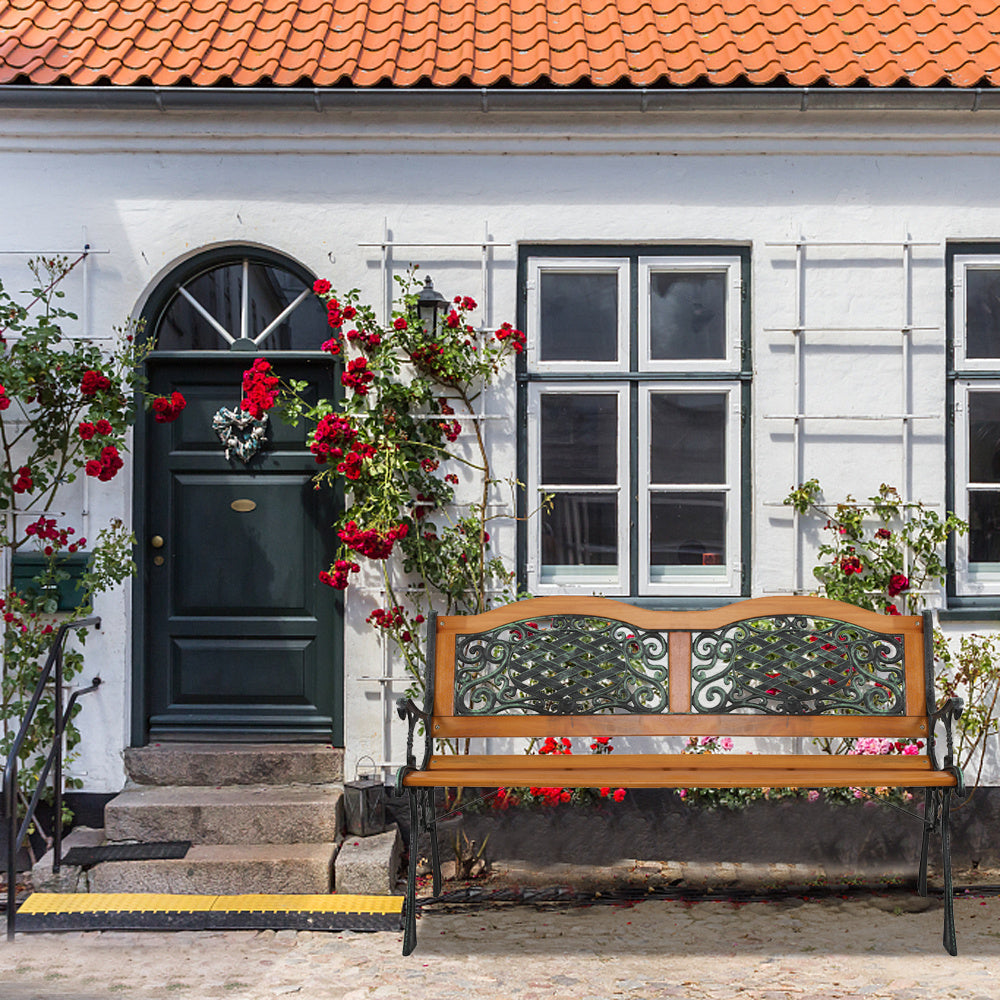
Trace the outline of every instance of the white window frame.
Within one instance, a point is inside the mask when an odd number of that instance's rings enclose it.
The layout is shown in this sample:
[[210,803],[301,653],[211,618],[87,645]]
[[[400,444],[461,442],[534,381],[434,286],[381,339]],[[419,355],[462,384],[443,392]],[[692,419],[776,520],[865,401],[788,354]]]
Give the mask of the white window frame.
[[[542,373],[573,373],[583,375],[592,374],[596,368],[609,373],[630,371],[630,319],[629,258],[568,258],[532,258],[529,262],[527,282],[527,314],[529,318],[529,328],[536,333],[528,338],[527,363],[530,371]],[[571,361],[541,361],[540,356],[541,309],[540,280],[543,272],[567,272],[616,273],[618,282],[618,315],[617,362]]]
[[[553,383],[532,383],[528,389],[528,496],[529,506],[528,529],[528,589],[535,595],[556,594],[569,592],[618,596],[628,595],[629,585],[629,538],[628,442],[632,439],[629,424],[628,383],[616,381],[574,381]],[[584,485],[546,484],[541,483],[541,440],[540,399],[542,395],[597,395],[617,395],[618,430],[616,450],[617,483],[613,485],[588,484]],[[546,493],[617,493],[618,567],[592,567],[592,572],[543,575],[541,538],[542,512],[539,508]]]
[[[738,382],[720,381],[643,384],[639,385],[639,455],[636,472],[639,496],[638,531],[638,554],[642,575],[639,585],[642,593],[654,595],[738,595],[741,587],[742,571],[740,501],[741,479],[741,387]],[[677,395],[716,393],[727,396],[727,411],[724,465],[725,483],[651,483],[651,457],[652,438],[651,397],[655,395]],[[723,494],[727,497],[725,532],[726,559],[721,572],[716,574],[687,572],[680,566],[666,578],[652,578],[650,537],[651,523],[651,493],[666,492],[710,492]]]
[[954,361],[956,370],[965,371],[995,371],[1000,368],[1000,356],[989,358],[968,358],[967,353],[966,310],[967,300],[967,284],[966,275],[971,270],[991,270],[1000,271],[1000,254],[956,254],[954,258],[952,279],[953,291],[953,311]]
[[[742,295],[741,258],[732,256],[657,256],[639,258],[638,338],[639,342],[639,367],[641,371],[662,372],[715,372],[740,371],[742,349],[740,300]],[[651,274],[660,272],[687,274],[722,273],[726,275],[726,288],[725,357],[716,359],[652,359],[651,354],[651,311],[650,302]]]
[[[956,380],[954,389],[955,435],[954,462],[955,490],[954,506],[956,515],[967,523],[969,519],[969,494],[979,489],[1000,492],[1000,483],[971,483],[969,477],[970,473],[969,424],[970,406],[969,397],[972,392],[989,392],[1000,394],[1000,378],[996,379]],[[971,564],[969,556],[971,543],[968,534],[955,533],[955,578],[956,596],[996,595],[1000,592],[1000,563]]]

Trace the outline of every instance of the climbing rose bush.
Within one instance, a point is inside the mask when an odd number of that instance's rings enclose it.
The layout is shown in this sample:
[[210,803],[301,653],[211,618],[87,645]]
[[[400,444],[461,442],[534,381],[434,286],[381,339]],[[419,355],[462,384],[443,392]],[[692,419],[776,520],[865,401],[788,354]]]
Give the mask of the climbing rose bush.
[[968,525],[949,511],[944,518],[920,502],[904,507],[896,488],[882,483],[877,495],[869,497],[867,503],[856,503],[851,496],[836,505],[825,505],[819,480],[811,479],[792,490],[783,502],[815,520],[822,531],[818,565],[812,569],[821,595],[887,615],[916,614],[924,605],[922,590],[942,587],[947,570],[944,560],[944,546],[950,535],[966,533]]
[[[127,433],[136,416],[136,400],[145,396],[141,365],[147,351],[130,328],[121,330],[110,341],[96,342],[79,337],[74,314],[62,306],[61,282],[83,258],[71,263],[65,258],[42,258],[28,263],[34,287],[23,293],[12,293],[0,285],[0,541],[12,565],[20,552],[40,557],[40,566],[29,584],[16,586],[10,577],[0,587],[3,653],[0,673],[0,754],[7,755],[37,683],[39,664],[51,640],[59,590],[70,578],[67,559],[87,554],[86,564],[79,569],[75,605],[61,614],[71,621],[91,614],[96,595],[123,582],[134,570],[132,555],[133,536],[120,520],[111,520],[88,539],[59,510],[66,487],[86,476],[101,485],[115,479],[124,467]],[[36,787],[38,773],[50,745],[54,710],[52,690],[45,691],[19,761],[20,800],[23,805],[24,789]],[[168,400],[151,400],[154,416],[161,423],[175,419],[186,403],[176,391]],[[78,648],[68,648],[64,660],[64,679],[70,681],[82,670],[84,658]],[[71,721],[66,734],[67,762],[71,762],[80,736]]]
[[[416,639],[432,603],[448,612],[479,612],[487,608],[491,594],[503,600],[514,576],[492,551],[488,523],[494,516],[490,494],[500,483],[492,471],[481,425],[473,417],[479,395],[503,373],[509,361],[525,349],[525,335],[506,322],[493,332],[477,330],[472,317],[479,306],[470,296],[456,296],[432,329],[425,328],[416,305],[420,287],[413,270],[398,279],[402,293],[386,323],[381,323],[356,290],[337,292],[326,278],[317,279],[312,289],[325,306],[330,334],[321,349],[342,364],[343,398],[308,401],[305,382],[282,382],[267,359],[258,359],[244,375],[242,408],[257,417],[271,409],[286,422],[306,425],[306,442],[317,463],[316,486],[341,490],[345,499],[343,515],[333,527],[339,546],[334,563],[319,573],[320,582],[337,590],[347,589],[366,564],[379,573],[387,601],[368,621],[399,648],[414,679],[411,695],[422,685],[423,650]],[[462,481],[475,500],[455,513],[455,491]]]

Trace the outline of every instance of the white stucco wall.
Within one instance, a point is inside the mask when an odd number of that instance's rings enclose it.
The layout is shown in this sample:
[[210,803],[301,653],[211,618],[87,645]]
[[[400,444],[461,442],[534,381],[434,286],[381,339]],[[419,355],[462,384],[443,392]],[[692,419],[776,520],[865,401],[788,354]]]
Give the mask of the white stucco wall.
[[[90,244],[86,329],[99,335],[138,311],[155,282],[186,256],[219,243],[256,243],[288,254],[340,288],[359,287],[372,302],[382,295],[379,249],[385,224],[398,243],[473,244],[488,235],[507,246],[493,250],[489,270],[490,324],[515,318],[518,242],[696,243],[751,246],[753,381],[752,591],[755,596],[810,584],[811,555],[797,575],[791,516],[777,505],[797,477],[790,422],[768,419],[794,410],[793,335],[772,329],[797,323],[794,249],[769,245],[797,238],[858,244],[911,239],[932,245],[913,248],[911,319],[913,332],[913,410],[933,417],[914,424],[909,483],[904,483],[901,425],[808,423],[802,435],[802,478],[819,477],[830,499],[869,496],[885,481],[942,510],[945,496],[945,241],[1000,238],[1000,115],[989,113],[632,114],[613,117],[492,114],[421,118],[411,112],[399,115],[255,114],[7,113],[0,122],[0,171],[7,196],[0,224],[0,276],[17,288],[23,261],[7,251],[44,252]],[[802,403],[813,413],[901,412],[900,333],[809,334],[803,362]],[[855,246],[809,250],[804,284],[806,324],[892,326],[904,323],[901,250]],[[116,790],[122,782],[121,749],[128,741],[130,701],[130,593],[102,597],[105,631],[88,643],[88,676],[99,670],[106,684],[85,702],[83,752],[76,769],[91,791]],[[354,588],[347,599],[345,701],[349,775],[359,754],[384,759],[378,685],[357,679],[382,673],[381,652],[366,621],[376,596]],[[473,247],[394,250],[394,266],[419,261],[441,291],[482,298],[479,249]],[[488,422],[497,469],[515,469],[513,381],[489,405],[508,419]],[[90,493],[94,520],[130,514],[130,483],[123,477]],[[511,526],[495,534],[504,552],[514,555]]]

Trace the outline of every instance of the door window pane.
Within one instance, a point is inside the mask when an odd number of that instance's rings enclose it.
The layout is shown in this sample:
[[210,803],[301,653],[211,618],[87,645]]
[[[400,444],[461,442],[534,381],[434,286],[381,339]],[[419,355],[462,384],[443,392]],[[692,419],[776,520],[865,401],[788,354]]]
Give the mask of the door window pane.
[[988,490],[975,490],[969,492],[969,563],[1000,563],[1000,491]]
[[[157,321],[155,333],[155,347],[161,351],[198,350],[227,350],[230,345],[204,313],[208,314],[235,340],[239,340],[243,332],[243,290],[244,272],[247,279],[246,332],[248,339],[255,339],[310,287],[302,279],[283,267],[258,261],[246,261],[240,260],[211,268],[183,283],[184,290],[200,305],[203,312],[178,291]],[[259,344],[261,350],[319,351],[321,343],[329,336],[325,307],[311,291],[295,307]]]
[[968,396],[969,404],[969,478],[971,482],[1000,482],[1000,392],[970,392]]
[[541,482],[556,485],[579,485],[616,484],[618,480],[617,454],[618,446],[618,396],[612,393],[547,393],[540,396]]
[[650,493],[650,576],[655,579],[678,574],[712,575],[725,573],[726,496],[720,493],[659,491]]
[[608,493],[562,493],[553,496],[551,507],[542,511],[541,522],[543,577],[578,572],[581,567],[616,567],[618,562],[617,495]]
[[539,277],[540,307],[540,332],[539,359],[543,362],[574,361],[613,362],[618,360],[618,327],[619,313],[617,272],[563,272],[542,270]]
[[965,272],[966,290],[966,354],[968,358],[1000,358],[1000,268],[967,268]]
[[726,355],[726,274],[710,272],[699,274],[664,271],[650,273],[650,351],[652,360],[724,359]]
[[650,394],[650,463],[652,483],[725,483],[726,416],[727,395],[723,393],[663,393]]

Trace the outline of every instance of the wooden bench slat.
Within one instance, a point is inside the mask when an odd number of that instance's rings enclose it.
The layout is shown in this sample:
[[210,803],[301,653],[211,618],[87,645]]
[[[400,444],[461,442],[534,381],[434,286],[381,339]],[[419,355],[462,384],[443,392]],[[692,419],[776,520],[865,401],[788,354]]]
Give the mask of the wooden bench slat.
[[705,714],[656,714],[644,715],[603,714],[578,716],[508,715],[504,716],[436,716],[432,728],[434,738],[472,737],[591,737],[595,735],[614,736],[689,736],[840,737],[849,736],[862,737],[927,738],[927,716],[791,716],[736,714],[713,715]]
[[867,768],[833,770],[824,768],[786,766],[778,768],[744,768],[729,766],[689,768],[667,764],[660,767],[610,769],[562,768],[539,769],[521,767],[518,758],[494,758],[487,767],[448,769],[444,767],[408,774],[404,780],[405,787],[560,787],[590,788],[613,787],[638,788],[740,788],[791,787],[802,788],[887,786],[898,787],[955,787],[956,777],[949,772],[915,768],[911,771],[896,769],[879,770]]
[[442,754],[433,756],[428,763],[428,771],[445,770],[482,769],[500,760],[506,768],[516,767],[526,772],[534,770],[588,770],[596,772],[618,770],[662,769],[673,766],[688,770],[730,768],[736,768],[741,771],[778,769],[787,766],[818,771],[858,770],[911,772],[934,770],[927,755],[873,756],[857,755],[797,754],[614,754],[605,755],[590,754],[570,755],[478,754]]

